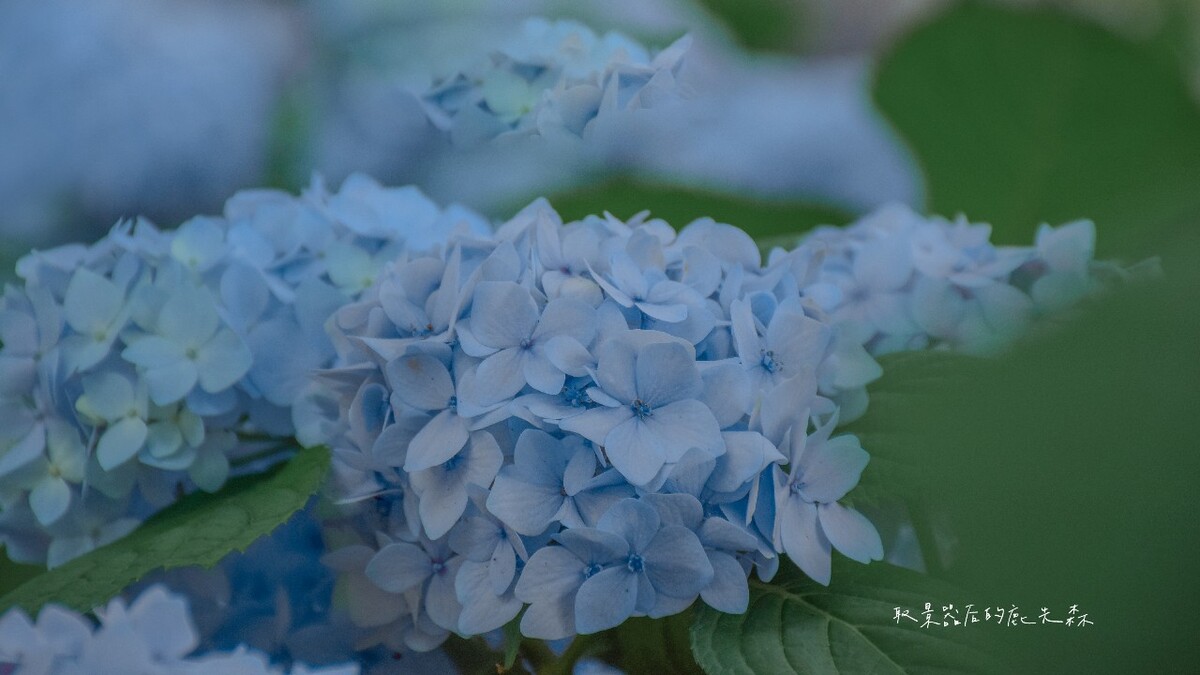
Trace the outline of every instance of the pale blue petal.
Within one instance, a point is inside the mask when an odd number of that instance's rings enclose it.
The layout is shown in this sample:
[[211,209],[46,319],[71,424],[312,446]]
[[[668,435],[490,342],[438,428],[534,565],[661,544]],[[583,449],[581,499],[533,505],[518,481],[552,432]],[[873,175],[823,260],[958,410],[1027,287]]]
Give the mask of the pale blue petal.
[[438,539],[447,533],[464,513],[468,503],[468,495],[463,477],[458,471],[448,471],[439,465],[429,469],[412,474],[410,479],[420,498],[419,505],[419,514],[421,523],[430,539]]
[[173,363],[156,367],[146,370],[142,376],[148,387],[151,400],[157,405],[165,406],[180,400],[192,390],[198,380],[198,372],[195,364],[187,359]]
[[748,431],[722,432],[726,452],[717,459],[716,466],[709,480],[709,487],[718,492],[732,492],[756,476],[767,466],[772,463],[781,463],[786,460],[776,447],[761,434]]
[[840,499],[858,483],[862,471],[869,461],[869,454],[862,449],[856,436],[850,435],[842,435],[830,439],[822,443],[810,443],[800,458],[800,468],[804,485],[803,494],[808,500],[823,503],[835,502]]
[[453,381],[447,368],[440,360],[428,355],[403,356],[388,363],[385,370],[388,383],[395,395],[406,404],[423,411],[436,411],[445,409],[455,392]]
[[105,372],[85,377],[82,382],[85,400],[79,407],[86,408],[87,413],[96,415],[103,419],[112,421],[127,414],[131,407],[134,407],[136,400],[133,386],[125,376],[111,372]]
[[883,550],[880,536],[872,523],[858,511],[843,506],[835,502],[818,506],[818,511],[821,528],[833,547],[848,557],[862,563],[883,559]]
[[470,434],[469,444],[463,457],[464,465],[462,469],[464,483],[477,485],[485,489],[490,487],[504,461],[503,453],[495,439],[490,433],[483,431],[475,431]]
[[66,513],[71,501],[71,490],[64,479],[54,476],[46,476],[35,484],[29,495],[29,505],[39,523],[45,527],[56,522]]
[[596,313],[594,308],[581,301],[568,298],[560,298],[549,302],[545,308],[533,336],[535,342],[542,343],[556,337],[568,337],[583,345],[590,344],[595,335],[597,327]]
[[569,550],[559,546],[547,546],[536,551],[529,559],[522,571],[514,590],[516,597],[527,603],[535,603],[545,600],[572,595],[584,580],[583,570],[589,563],[582,560]]
[[709,561],[713,568],[714,574],[712,581],[700,591],[701,598],[710,606],[719,611],[734,614],[744,614],[748,608],[749,594],[747,575],[740,563],[732,556],[721,552],[709,551]]
[[122,352],[122,357],[133,364],[146,368],[153,368],[173,364],[185,358],[185,349],[175,342],[156,336],[146,336],[133,340]]
[[[535,639],[552,640],[564,639],[576,635],[575,620],[575,594],[571,593],[547,598],[539,597],[532,602],[522,617],[520,626],[522,635]],[[577,571],[578,578],[582,581],[582,574]]]
[[206,392],[215,393],[230,387],[243,377],[250,369],[253,359],[250,351],[241,338],[230,330],[224,329],[198,351],[196,362],[200,387]]
[[589,634],[612,628],[624,622],[634,611],[638,597],[638,576],[622,565],[601,571],[585,581],[576,595],[576,605],[575,624],[579,634]]
[[461,558],[456,557],[446,561],[444,568],[432,577],[424,598],[425,610],[431,620],[438,626],[452,631],[457,629],[458,618],[462,610],[462,605],[458,602],[454,588],[454,580],[463,561]]
[[15,397],[24,395],[33,388],[37,375],[36,365],[34,361],[28,358],[0,355],[0,397]]
[[487,567],[487,574],[491,592],[497,596],[502,595],[509,589],[516,572],[516,556],[512,545],[505,540],[497,545]]
[[598,523],[597,529],[618,535],[627,541],[633,553],[643,553],[659,530],[661,520],[656,510],[651,506],[637,499],[625,499],[614,504]]
[[654,408],[682,399],[694,398],[700,394],[702,385],[699,373],[695,364],[694,354],[684,345],[677,342],[663,342],[644,346],[638,351],[635,374],[637,395],[640,400]]
[[564,498],[560,493],[561,487],[532,484],[516,479],[510,466],[505,468],[496,479],[487,501],[487,507],[489,511],[518,533],[528,536],[538,535],[545,530],[561,506]]
[[448,460],[459,452],[467,442],[470,435],[465,420],[450,410],[444,410],[429,421],[417,434],[410,444],[403,469],[411,473],[424,470],[442,463]]
[[499,628],[517,616],[523,606],[521,602],[511,595],[500,593],[493,593],[489,585],[487,564],[467,561],[463,563],[455,580],[456,599],[463,606],[458,621],[457,631],[465,635],[476,635],[486,633]]
[[665,461],[676,462],[692,448],[698,448],[713,456],[721,455],[725,451],[724,443],[718,423],[710,410],[702,403],[696,400],[680,400],[657,409],[644,420],[644,426],[657,439],[657,443],[662,447]]
[[616,427],[624,422],[633,420],[634,414],[628,407],[618,408],[594,408],[561,421],[559,426],[562,430],[577,434],[598,445],[603,445],[609,433]]
[[494,348],[516,347],[533,334],[539,318],[537,306],[529,292],[515,283],[504,281],[482,282],[476,287],[470,322],[470,327],[475,339],[483,345]]
[[561,484],[568,496],[573,496],[585,489],[595,474],[596,464],[595,453],[585,447],[581,447],[572,455],[561,475]]
[[[524,363],[529,354],[526,350],[518,348],[505,348],[485,358],[480,364],[476,372],[476,381],[482,398],[477,402],[483,405],[493,404],[513,398],[524,386],[526,382]],[[554,391],[546,393],[557,393],[561,386]]]
[[567,549],[586,564],[607,564],[629,555],[629,544],[622,536],[603,530],[591,528],[576,528],[565,530],[557,534],[555,538]]
[[161,309],[157,319],[157,330],[160,335],[180,345],[199,345],[207,342],[219,327],[219,319],[213,299],[206,289],[186,286],[176,290]]
[[831,544],[818,527],[817,506],[794,496],[786,501],[779,514],[780,522],[780,532],[783,550],[802,571],[815,581],[823,585],[828,585],[831,577]]
[[662,526],[671,525],[684,527],[690,530],[694,530],[700,526],[704,519],[703,507],[698,499],[690,494],[676,493],[671,494],[653,493],[641,495],[641,501],[654,507],[660,516]]
[[543,431],[531,429],[522,432],[517,440],[514,451],[514,462],[521,481],[528,483],[552,487],[557,491],[563,484],[563,475],[574,453],[576,447]]
[[660,529],[643,554],[646,565],[646,572],[657,592],[677,598],[692,598],[713,579],[713,569],[696,535],[685,527],[670,525]]
[[125,300],[123,291],[111,281],[83,267],[75,271],[67,287],[64,299],[63,314],[67,323],[78,332],[90,335],[99,329],[108,329],[120,312]]
[[523,361],[523,380],[536,390],[548,394],[556,394],[562,391],[566,378],[564,372],[551,363],[544,355],[536,351],[526,352]]
[[477,516],[466,518],[455,526],[450,534],[448,542],[452,550],[467,559],[477,562],[488,562],[494,554],[497,544],[502,542],[503,528],[491,519]]
[[[654,479],[666,461],[666,450],[663,445],[664,435],[678,431],[674,426],[658,425],[662,432],[651,429],[646,421],[630,416],[631,412],[624,409],[597,409],[607,412],[622,412],[629,418],[617,425],[605,436],[603,444],[605,453],[612,465],[616,469],[633,485],[644,485]],[[594,411],[563,421],[563,428]],[[715,420],[711,423],[715,428]]]
[[137,418],[123,418],[105,430],[98,443],[96,453],[100,465],[106,472],[124,463],[136,455],[145,442],[148,432],[145,422]]
[[589,368],[594,368],[596,364],[594,359],[583,344],[573,338],[566,336],[555,336],[546,341],[541,347],[542,355],[557,368],[565,373],[574,377],[581,377],[587,374]]
[[379,588],[392,593],[401,593],[422,583],[432,574],[431,562],[427,553],[416,545],[402,542],[389,544],[378,551],[366,565],[365,574]]
[[707,548],[713,548],[733,552],[754,551],[757,545],[757,541],[755,537],[743,528],[721,517],[711,517],[706,519],[697,532],[700,541]]
[[733,360],[709,366],[702,370],[703,390],[700,400],[711,410],[719,425],[723,429],[734,425],[741,421],[751,410],[759,392],[754,390],[750,378],[744,369]]
[[610,342],[601,342],[598,354],[598,363],[595,375],[596,382],[606,393],[623,403],[632,403],[638,396],[636,374],[636,351],[632,345],[623,340],[614,340]]
[[636,302],[635,306],[645,314],[654,319],[668,323],[678,323],[684,321],[688,315],[688,306],[682,303],[664,304],[655,304],[647,302]]

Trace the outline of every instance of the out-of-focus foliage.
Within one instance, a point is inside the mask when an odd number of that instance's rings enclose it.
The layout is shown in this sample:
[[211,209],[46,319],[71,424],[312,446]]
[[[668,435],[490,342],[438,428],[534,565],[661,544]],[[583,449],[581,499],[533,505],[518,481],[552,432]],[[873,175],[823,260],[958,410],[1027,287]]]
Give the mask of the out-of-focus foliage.
[[802,7],[800,3],[783,0],[701,0],[701,4],[714,15],[732,32],[739,43],[748,49],[771,51],[788,51],[796,45]]
[[1200,215],[1200,113],[1190,97],[1176,62],[1162,56],[1155,47],[1122,41],[1102,28],[1050,11],[1011,11],[969,2],[915,32],[885,59],[878,74],[875,92],[879,105],[915,150],[928,179],[929,211],[949,215],[961,212],[994,225],[998,244],[1028,241],[1034,223],[1090,218],[1098,224],[1099,257],[1131,257],[1161,250],[1172,231]]
[[626,219],[643,210],[650,210],[652,217],[661,218],[679,228],[698,218],[709,217],[719,222],[732,224],[744,230],[758,241],[782,237],[794,239],[798,235],[818,225],[827,224],[842,225],[853,218],[837,208],[806,202],[767,200],[686,187],[649,183],[626,177],[603,182],[586,188],[550,197],[551,203],[566,220],[580,219],[587,215],[608,212],[621,219]]

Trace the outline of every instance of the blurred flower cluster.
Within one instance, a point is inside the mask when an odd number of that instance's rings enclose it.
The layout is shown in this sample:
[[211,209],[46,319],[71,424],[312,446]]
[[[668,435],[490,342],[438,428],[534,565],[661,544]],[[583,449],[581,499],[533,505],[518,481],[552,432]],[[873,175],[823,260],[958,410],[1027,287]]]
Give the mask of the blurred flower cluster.
[[551,22],[535,19],[525,22],[521,34],[469,70],[445,77],[421,98],[432,121],[438,128],[446,130],[456,144],[470,145],[506,134],[583,135],[590,124],[607,111],[632,110],[677,97],[675,76],[690,39],[685,37],[651,58],[645,47],[616,32],[600,37],[581,24],[567,21]]
[[350,664],[312,670],[299,664],[290,669],[273,668],[265,654],[241,647],[225,652],[197,652],[198,636],[189,613],[187,600],[159,586],[152,586],[127,605],[121,598],[96,611],[97,624],[80,615],[57,605],[44,606],[34,622],[20,609],[11,610],[0,617],[0,672],[18,672],[24,675],[80,675],[102,673],[157,673],[179,675],[220,672],[248,675],[357,675],[359,666]]

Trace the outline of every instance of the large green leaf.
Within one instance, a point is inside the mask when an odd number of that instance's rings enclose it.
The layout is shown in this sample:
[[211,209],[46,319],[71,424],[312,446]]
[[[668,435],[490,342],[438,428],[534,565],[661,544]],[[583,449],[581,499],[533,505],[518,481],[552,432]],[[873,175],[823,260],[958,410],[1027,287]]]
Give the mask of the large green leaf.
[[918,617],[926,602],[962,605],[970,600],[958,589],[916,573],[882,563],[864,565],[836,562],[830,587],[813,582],[787,562],[771,584],[752,583],[750,606],[745,614],[725,614],[704,606],[699,609],[691,633],[692,649],[697,662],[711,675],[770,673],[840,674],[848,673],[998,672],[997,657],[975,646],[981,634],[995,627],[983,625],[961,626],[954,628],[922,628],[906,621],[902,626],[894,619],[897,606]]
[[1200,572],[1195,543],[1200,537],[1200,502],[1195,496],[1200,470],[1200,314],[1200,247],[1195,232],[1171,245],[1176,260],[1192,262],[1167,268],[1169,280],[1122,289],[1080,316],[994,360],[968,359],[929,354],[888,359],[865,416],[853,426],[872,455],[873,487],[897,489],[950,521],[940,544],[951,551],[943,578],[976,592],[980,603],[1017,604],[1031,612],[1079,605],[1096,624],[1067,634],[1052,629],[1024,630],[1004,635],[999,644],[1027,669],[1046,668],[1048,663],[1068,664],[1076,672],[1179,671],[1200,662],[1200,619],[1193,610],[1200,597]]
[[211,567],[232,551],[243,551],[258,538],[269,533],[302,507],[321,486],[329,466],[329,452],[322,448],[304,449],[285,464],[267,473],[235,479],[217,494],[193,493],[156,515],[127,537],[37,576],[0,598],[0,613],[16,605],[32,613],[51,601],[82,611],[88,611],[117,595],[127,586],[154,570],[196,565]]
[[762,200],[693,188],[642,182],[627,178],[612,180],[574,191],[550,196],[549,201],[565,219],[572,220],[607,211],[618,217],[626,219],[645,209],[679,228],[698,218],[707,217],[740,227],[762,244],[780,238],[791,238],[820,224],[842,225],[852,218],[836,208],[804,202]]
[[1159,252],[1161,245],[1182,228],[1195,226],[1200,216],[1200,112],[1188,93],[1178,65],[1153,45],[1129,43],[1100,28],[1051,11],[1015,11],[982,4],[964,4],[911,34],[882,62],[875,86],[876,101],[915,151],[928,179],[929,211],[950,215],[963,211],[973,219],[992,222],[997,243],[1028,243],[1037,224],[1092,217],[1099,225],[1100,254],[1125,258]]

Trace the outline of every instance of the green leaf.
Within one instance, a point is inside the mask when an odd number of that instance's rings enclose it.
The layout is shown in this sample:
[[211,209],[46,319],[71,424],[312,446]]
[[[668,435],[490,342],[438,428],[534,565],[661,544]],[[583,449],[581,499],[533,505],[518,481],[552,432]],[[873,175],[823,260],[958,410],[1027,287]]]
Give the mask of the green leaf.
[[764,200],[697,189],[644,182],[622,177],[575,191],[550,196],[549,200],[565,220],[576,220],[592,214],[601,214],[607,211],[620,218],[626,219],[643,210],[649,210],[654,217],[661,218],[680,229],[697,218],[707,217],[742,228],[758,241],[774,238],[794,239],[799,234],[820,224],[843,224],[851,220],[851,216],[835,208],[802,202]]
[[323,448],[303,449],[288,462],[266,473],[233,479],[217,494],[193,493],[157,514],[127,537],[37,576],[0,598],[0,613],[17,605],[34,614],[46,603],[59,603],[80,611],[88,611],[116,596],[126,587],[152,571],[195,565],[211,567],[229,553],[244,550],[257,539],[287,521],[322,485],[329,466],[329,451]]
[[974,220],[992,222],[996,243],[1029,244],[1037,225],[1091,217],[1099,225],[1098,250],[1102,257],[1131,257],[1159,253],[1165,241],[1200,222],[1200,111],[1190,96],[1177,63],[1164,57],[1157,45],[1129,43],[1098,27],[1049,10],[1006,10],[987,4],[963,4],[913,33],[882,62],[874,89],[877,103],[915,150],[928,180],[929,211],[950,216],[963,211]]
[[926,602],[965,604],[963,592],[942,582],[884,563],[860,564],[836,560],[830,587],[815,583],[786,561],[771,584],[752,582],[749,610],[742,615],[726,614],[701,605],[691,630],[691,647],[697,661],[709,675],[744,673],[907,673],[930,672],[997,672],[996,657],[974,644],[985,625],[932,630],[909,624],[897,625],[894,608],[903,607],[916,617]]
[[[869,411],[855,426],[875,463],[893,461],[923,478],[915,494],[951,525],[940,544],[951,551],[943,578],[977,593],[980,604],[1019,605],[1033,612],[1078,605],[1096,624],[1068,634],[1053,630],[1022,630],[999,642],[1022,670],[1041,670],[1048,663],[1067,663],[1076,672],[1164,672],[1190,669],[1200,658],[1200,619],[1194,609],[1200,590],[1194,543],[1200,539],[1200,502],[1195,495],[1200,462],[1195,439],[1200,438],[1200,315],[1191,309],[1200,306],[1200,233],[1193,231],[1170,246],[1176,260],[1191,262],[1167,267],[1167,282],[1145,283],[1119,290],[1090,310],[998,358],[974,360],[933,355],[904,357],[885,362],[886,376],[873,390]],[[891,482],[890,470],[880,472],[879,484]]]
[[0,597],[16,588],[26,581],[36,576],[44,570],[37,566],[17,563],[10,560],[4,552],[0,549]]
[[747,49],[769,51],[791,51],[798,45],[800,4],[779,0],[701,0],[701,4],[721,21],[732,32],[739,43]]
[[697,675],[703,672],[693,658],[689,646],[688,632],[699,601],[690,609],[678,614],[658,619],[638,617],[628,619],[610,632],[613,651],[609,656],[609,661],[628,673],[654,673],[658,675]]

